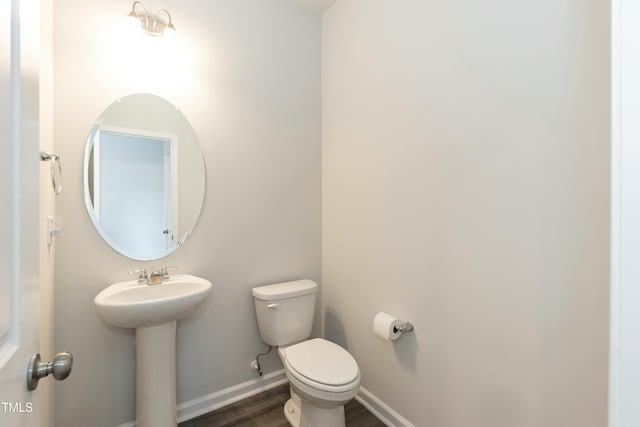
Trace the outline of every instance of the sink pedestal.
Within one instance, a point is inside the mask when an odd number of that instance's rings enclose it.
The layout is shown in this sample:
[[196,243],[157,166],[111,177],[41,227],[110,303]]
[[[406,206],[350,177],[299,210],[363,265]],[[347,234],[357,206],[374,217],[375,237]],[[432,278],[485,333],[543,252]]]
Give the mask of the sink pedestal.
[[177,422],[175,345],[177,320],[156,326],[136,328],[136,427],[177,427]]
[[136,427],[177,427],[175,343],[177,320],[194,311],[209,295],[212,285],[209,280],[186,274],[178,274],[164,280],[161,284],[151,285],[140,283],[136,280],[114,283],[102,291],[93,299],[100,318],[110,325],[126,328],[136,328]]

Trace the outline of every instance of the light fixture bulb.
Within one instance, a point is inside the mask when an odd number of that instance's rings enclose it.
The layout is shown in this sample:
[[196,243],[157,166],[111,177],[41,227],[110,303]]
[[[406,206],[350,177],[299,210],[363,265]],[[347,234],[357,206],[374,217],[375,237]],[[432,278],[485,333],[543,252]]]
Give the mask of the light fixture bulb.
[[126,25],[131,31],[135,30],[139,30],[138,31],[142,28],[142,23],[141,19],[137,16],[133,10],[126,16],[125,21]]
[[176,40],[177,36],[177,33],[175,28],[173,24],[169,23],[165,28],[163,32],[163,35],[167,40],[172,41]]

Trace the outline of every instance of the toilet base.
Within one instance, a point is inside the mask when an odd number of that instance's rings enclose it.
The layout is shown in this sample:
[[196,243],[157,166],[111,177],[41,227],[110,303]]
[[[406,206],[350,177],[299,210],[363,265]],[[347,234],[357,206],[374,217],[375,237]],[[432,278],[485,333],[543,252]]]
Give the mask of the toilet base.
[[331,408],[322,408],[302,399],[291,389],[291,398],[285,403],[284,410],[285,417],[292,427],[345,427],[344,405],[338,405]]
[[296,406],[292,399],[288,399],[284,406],[284,413],[285,417],[291,426],[296,427],[300,427],[300,407]]

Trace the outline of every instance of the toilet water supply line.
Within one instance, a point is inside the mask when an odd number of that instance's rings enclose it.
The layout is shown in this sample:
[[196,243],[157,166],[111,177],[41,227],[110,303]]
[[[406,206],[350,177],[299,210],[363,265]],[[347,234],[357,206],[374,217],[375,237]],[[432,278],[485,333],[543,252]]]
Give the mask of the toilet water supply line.
[[266,355],[271,352],[272,348],[272,347],[270,344],[268,347],[268,350],[264,352],[258,353],[255,360],[256,364],[254,368],[258,370],[259,376],[262,376],[263,374],[262,369],[261,371],[260,360],[259,362],[260,357]]

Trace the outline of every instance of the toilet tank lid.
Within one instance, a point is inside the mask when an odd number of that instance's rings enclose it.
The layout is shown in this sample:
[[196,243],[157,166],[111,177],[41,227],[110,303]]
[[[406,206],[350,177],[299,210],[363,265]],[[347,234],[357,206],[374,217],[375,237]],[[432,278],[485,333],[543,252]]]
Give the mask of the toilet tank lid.
[[269,301],[274,300],[290,298],[317,292],[317,283],[311,280],[305,279],[303,280],[299,280],[274,284],[270,285],[256,287],[252,289],[252,295],[257,299]]

